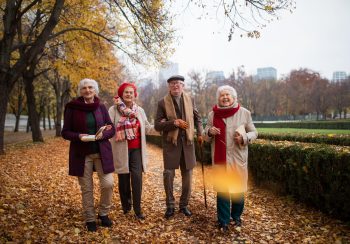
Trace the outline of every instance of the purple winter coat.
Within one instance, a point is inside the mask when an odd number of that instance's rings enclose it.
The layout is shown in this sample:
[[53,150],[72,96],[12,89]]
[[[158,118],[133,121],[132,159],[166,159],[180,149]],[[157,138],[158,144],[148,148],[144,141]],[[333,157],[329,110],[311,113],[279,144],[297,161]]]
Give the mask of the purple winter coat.
[[[70,106],[73,103],[79,101],[80,98],[76,99],[66,105],[64,116],[64,125],[61,133],[63,138],[70,141],[69,158],[69,175],[82,177],[84,173],[85,156],[89,154],[90,148],[87,143],[80,140],[79,138],[79,134],[87,134],[86,121],[82,120],[81,116],[86,110]],[[101,127],[105,125],[111,125],[112,129],[103,131],[103,139],[96,141],[98,142],[102,165],[103,171],[105,174],[114,172],[114,166],[111,145],[108,139],[112,138],[116,132],[113,124],[110,119],[108,112],[105,106],[99,102],[98,98],[95,97],[95,101],[98,102],[97,108],[92,111],[96,122],[96,132]]]

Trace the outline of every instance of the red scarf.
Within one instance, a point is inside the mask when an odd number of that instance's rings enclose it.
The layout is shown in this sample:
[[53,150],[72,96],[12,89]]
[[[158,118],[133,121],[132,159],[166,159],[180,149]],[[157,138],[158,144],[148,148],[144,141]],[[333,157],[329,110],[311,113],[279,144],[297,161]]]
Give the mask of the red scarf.
[[216,105],[213,108],[214,116],[213,120],[213,124],[215,127],[220,129],[220,134],[216,135],[215,136],[215,142],[214,159],[214,163],[217,164],[226,164],[226,125],[223,119],[233,116],[239,109],[241,105],[237,104],[239,105],[235,108],[221,108]]
[[87,112],[93,112],[100,106],[100,102],[99,98],[95,96],[94,98],[94,102],[92,103],[86,104],[83,97],[77,97],[79,98],[73,100],[66,105],[66,108],[69,108],[74,110],[73,130],[77,132],[83,133],[87,133],[87,127],[86,116]]

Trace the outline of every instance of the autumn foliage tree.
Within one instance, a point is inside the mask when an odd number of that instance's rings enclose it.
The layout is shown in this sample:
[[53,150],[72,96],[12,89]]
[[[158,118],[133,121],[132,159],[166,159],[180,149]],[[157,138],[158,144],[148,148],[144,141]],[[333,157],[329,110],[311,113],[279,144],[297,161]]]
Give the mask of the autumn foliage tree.
[[[33,82],[37,75],[36,69],[47,47],[48,42],[70,32],[77,31],[81,33],[89,33],[114,44],[117,48],[136,60],[141,60],[140,56],[149,55],[158,60],[165,56],[171,50],[167,48],[172,36],[172,32],[168,24],[168,16],[161,1],[152,0],[146,1],[115,1],[111,0],[97,1],[75,1],[53,0],[49,1],[35,0],[30,1],[15,0],[13,1],[0,1],[0,14],[3,20],[1,27],[0,45],[0,150],[3,154],[3,140],[6,109],[9,99],[9,94],[20,77],[24,77],[28,96],[34,92]],[[91,29],[82,21],[93,20],[99,11],[104,11],[102,15],[106,21],[95,25],[97,29]],[[79,15],[74,16],[70,10],[78,8],[78,13],[82,6],[88,6],[90,15],[83,16]],[[35,114],[35,97],[30,97],[27,102],[31,104],[29,113]],[[39,128],[33,135],[33,140],[42,140]],[[73,17],[83,22],[72,23]],[[58,23],[65,22],[62,28],[58,28]],[[37,126],[39,120],[31,117]]]

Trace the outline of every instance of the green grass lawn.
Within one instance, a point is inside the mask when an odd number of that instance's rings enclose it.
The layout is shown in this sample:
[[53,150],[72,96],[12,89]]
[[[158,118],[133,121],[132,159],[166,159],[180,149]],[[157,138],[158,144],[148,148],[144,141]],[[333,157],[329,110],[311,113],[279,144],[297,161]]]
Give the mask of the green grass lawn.
[[287,134],[285,133],[294,134],[312,134],[331,135],[329,134],[336,135],[350,135],[350,130],[343,130],[323,129],[312,129],[294,128],[257,128],[258,132],[264,133],[275,134]]

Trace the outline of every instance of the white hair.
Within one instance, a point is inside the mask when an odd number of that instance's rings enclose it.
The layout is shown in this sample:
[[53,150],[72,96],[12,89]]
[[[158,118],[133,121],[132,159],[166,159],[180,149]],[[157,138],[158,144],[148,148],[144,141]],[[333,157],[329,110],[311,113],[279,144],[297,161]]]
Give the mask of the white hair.
[[216,99],[218,100],[220,96],[220,93],[225,90],[228,91],[229,91],[229,92],[232,96],[233,98],[237,98],[237,93],[235,89],[231,86],[227,85],[223,85],[223,86],[218,87],[216,95]]
[[97,81],[93,80],[94,79],[85,78],[81,80],[78,85],[78,93],[76,94],[80,95],[80,91],[83,86],[87,83],[91,84],[94,87],[96,95],[97,96],[99,92],[99,89]]

